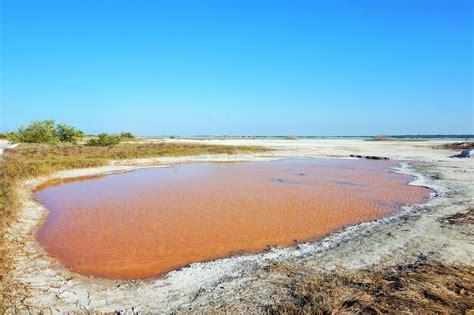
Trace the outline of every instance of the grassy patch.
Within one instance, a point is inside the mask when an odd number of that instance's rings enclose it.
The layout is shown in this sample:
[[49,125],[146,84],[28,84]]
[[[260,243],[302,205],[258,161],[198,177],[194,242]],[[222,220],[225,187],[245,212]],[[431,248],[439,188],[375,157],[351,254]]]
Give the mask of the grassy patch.
[[278,314],[375,314],[385,313],[430,314],[436,313],[451,314],[462,314],[474,308],[474,268],[470,266],[449,266],[437,263],[428,263],[424,261],[414,264],[397,266],[377,272],[369,271],[353,272],[342,269],[330,272],[316,272],[298,264],[278,263],[269,267],[269,272],[278,273],[284,276],[279,285],[288,295],[289,302],[273,305],[268,308],[269,313]]

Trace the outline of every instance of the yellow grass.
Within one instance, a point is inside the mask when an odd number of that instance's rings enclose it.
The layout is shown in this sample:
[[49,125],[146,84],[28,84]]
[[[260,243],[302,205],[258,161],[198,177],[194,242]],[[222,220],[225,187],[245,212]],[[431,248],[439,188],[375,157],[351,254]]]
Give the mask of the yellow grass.
[[474,309],[474,268],[470,266],[449,266],[438,263],[422,261],[414,264],[403,265],[376,272],[368,270],[357,272],[350,271],[339,268],[334,271],[316,271],[297,264],[278,263],[269,267],[270,272],[285,275],[278,285],[282,290],[282,294],[287,296],[286,302],[270,306],[268,312],[275,314],[378,314],[382,313],[397,314],[432,314],[436,313],[451,314],[462,314]]

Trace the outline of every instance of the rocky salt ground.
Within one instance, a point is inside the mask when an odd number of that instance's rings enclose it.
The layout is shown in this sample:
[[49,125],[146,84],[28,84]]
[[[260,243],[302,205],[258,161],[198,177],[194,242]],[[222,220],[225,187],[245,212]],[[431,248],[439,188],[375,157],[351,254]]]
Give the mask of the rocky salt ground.
[[[278,261],[294,261],[304,263],[310,268],[333,268],[340,265],[353,269],[370,267],[376,269],[389,265],[412,262],[422,257],[441,262],[474,265],[474,240],[471,224],[450,224],[445,218],[470,210],[474,203],[474,160],[470,158],[465,159],[451,158],[453,151],[432,149],[444,141],[409,142],[399,141],[375,142],[353,140],[193,140],[200,143],[244,145],[261,145],[278,149],[272,152],[258,155],[220,156],[208,156],[139,160],[116,163],[108,167],[62,172],[48,178],[35,179],[25,183],[19,192],[24,201],[19,220],[5,234],[6,244],[14,253],[17,260],[14,276],[30,288],[25,300],[20,293],[15,306],[32,311],[49,310],[54,312],[77,311],[151,311],[172,312],[180,310],[215,309],[223,306],[239,310],[261,311],[263,307],[284,298],[273,281],[275,276],[265,271],[265,266]],[[399,171],[418,176],[411,184],[432,187],[438,195],[430,199],[426,204],[414,206],[393,217],[349,227],[314,243],[301,244],[296,248],[273,248],[262,254],[239,256],[202,263],[197,263],[185,268],[171,272],[160,278],[138,281],[105,280],[77,275],[62,267],[52,258],[47,256],[35,240],[32,233],[45,217],[46,210],[31,199],[31,190],[37,185],[51,178],[63,178],[126,171],[156,163],[172,164],[193,161],[217,161],[271,159],[287,157],[336,157],[347,158],[350,154],[380,156],[411,162],[402,165]],[[168,140],[179,142],[183,140]]]

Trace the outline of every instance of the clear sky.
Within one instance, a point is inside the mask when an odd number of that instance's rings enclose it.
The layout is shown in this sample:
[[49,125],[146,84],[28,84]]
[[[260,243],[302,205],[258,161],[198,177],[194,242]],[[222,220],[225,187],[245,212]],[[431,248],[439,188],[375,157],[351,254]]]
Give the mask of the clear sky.
[[50,118],[73,125],[90,133],[128,131],[141,135],[196,135],[200,134],[229,135],[364,135],[387,134],[473,134],[473,0],[277,1],[266,0],[212,1],[106,0],[102,1],[80,0],[1,0],[1,78],[0,131],[11,130],[29,121]]

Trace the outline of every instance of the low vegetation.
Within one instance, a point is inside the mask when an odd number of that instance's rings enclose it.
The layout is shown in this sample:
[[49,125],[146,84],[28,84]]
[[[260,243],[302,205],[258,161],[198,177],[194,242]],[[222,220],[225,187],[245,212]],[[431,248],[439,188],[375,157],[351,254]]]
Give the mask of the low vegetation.
[[284,276],[278,286],[288,297],[288,302],[279,303],[269,307],[268,312],[274,314],[379,314],[383,313],[426,314],[464,314],[474,308],[474,268],[470,266],[450,266],[423,260],[413,264],[399,266],[376,272],[369,270],[356,272],[340,269],[331,272],[325,271],[315,271],[296,264],[278,263],[270,267],[269,271]]
[[474,224],[474,207],[470,207],[464,212],[456,213],[456,214],[448,216],[444,218],[439,219],[440,222],[453,225],[454,224]]
[[454,142],[456,143],[451,143],[445,144],[441,146],[442,149],[457,150],[463,150],[470,149],[474,149],[474,142]]
[[110,134],[104,133],[99,134],[98,136],[94,138],[90,138],[86,143],[86,145],[91,146],[110,146],[118,144],[124,140],[130,140],[135,139],[135,137],[132,133],[128,132],[122,132],[121,134],[117,135]]
[[[64,143],[76,144],[85,136],[84,132],[66,124],[56,124],[54,120],[45,120],[41,121],[33,121],[26,127],[21,127],[15,132],[0,134],[0,138],[7,138],[10,142],[17,143],[59,144]],[[109,146],[118,144],[123,140],[128,140],[135,139],[135,136],[129,132],[123,132],[118,135],[114,135],[105,133],[101,133],[96,137],[92,136],[86,143],[86,145],[93,146]]]
[[134,139],[135,137],[136,136],[129,132],[122,132],[120,135],[121,138],[124,139]]
[[120,143],[122,139],[119,135],[111,135],[106,133],[102,133],[97,136],[97,138],[93,138],[89,139],[86,143],[87,146],[110,146],[115,145]]
[[6,136],[9,141],[17,143],[40,143],[47,144],[70,143],[76,143],[84,136],[83,132],[71,126],[64,124],[57,124],[52,120],[45,120],[43,121],[34,121],[25,127],[21,127],[15,132],[9,132]]

